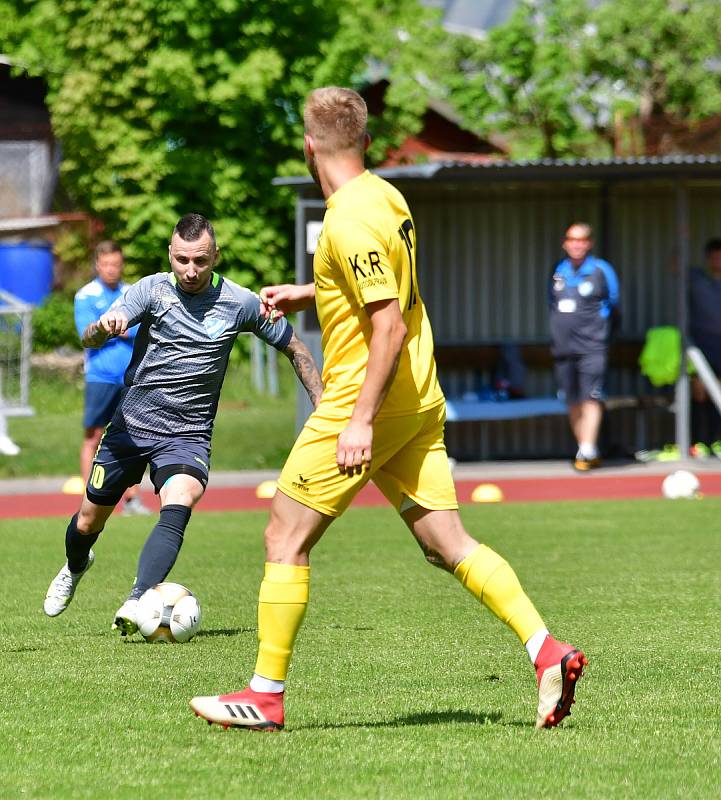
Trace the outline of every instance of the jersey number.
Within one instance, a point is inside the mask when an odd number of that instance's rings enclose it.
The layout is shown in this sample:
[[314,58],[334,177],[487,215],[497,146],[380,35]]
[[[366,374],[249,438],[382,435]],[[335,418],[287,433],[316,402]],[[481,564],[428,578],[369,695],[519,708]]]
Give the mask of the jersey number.
[[102,488],[104,481],[105,473],[105,469],[100,465],[95,464],[93,468],[90,480],[90,483],[93,488],[98,489]]
[[410,276],[410,284],[409,301],[407,309],[409,310],[417,303],[417,297],[415,267],[413,255],[413,241],[411,235],[414,231],[413,223],[410,219],[406,219],[399,228],[398,232],[407,250],[409,260]]

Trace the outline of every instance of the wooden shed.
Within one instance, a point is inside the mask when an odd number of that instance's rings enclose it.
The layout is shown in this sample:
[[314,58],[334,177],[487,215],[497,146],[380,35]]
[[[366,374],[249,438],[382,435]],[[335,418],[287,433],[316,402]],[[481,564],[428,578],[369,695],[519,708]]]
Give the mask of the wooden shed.
[[[519,346],[526,369],[525,391],[528,396],[551,398],[555,393],[548,342],[547,282],[553,265],[563,254],[559,246],[566,227],[573,221],[587,221],[595,228],[595,253],[613,263],[621,282],[622,323],[611,350],[608,389],[612,401],[604,424],[603,443],[607,450],[620,453],[676,440],[684,449],[689,444],[688,381],[683,378],[666,390],[653,389],[638,367],[638,356],[648,328],[672,323],[686,330],[686,280],[689,265],[702,263],[704,242],[721,234],[721,156],[681,156],[677,157],[571,161],[553,160],[472,164],[445,161],[378,170],[405,194],[416,222],[419,287],[433,325],[442,384],[449,399],[473,396],[491,385],[503,342]],[[564,414],[552,413],[521,418],[461,420],[447,426],[448,453],[460,459],[568,457],[573,445]],[[277,179],[296,188],[296,272],[299,283],[312,280],[312,255],[325,208],[320,192],[308,177]],[[313,313],[306,312],[299,322],[301,334],[319,351],[318,325]],[[299,398],[299,421],[308,413],[308,406]]]

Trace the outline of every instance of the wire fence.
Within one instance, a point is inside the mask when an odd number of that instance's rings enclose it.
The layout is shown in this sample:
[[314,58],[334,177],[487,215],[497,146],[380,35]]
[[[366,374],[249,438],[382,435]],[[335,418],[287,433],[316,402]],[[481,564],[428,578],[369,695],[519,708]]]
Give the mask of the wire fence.
[[15,415],[26,415],[32,413],[29,404],[30,362],[32,343],[32,306],[21,301],[0,289],[0,412],[6,416]]

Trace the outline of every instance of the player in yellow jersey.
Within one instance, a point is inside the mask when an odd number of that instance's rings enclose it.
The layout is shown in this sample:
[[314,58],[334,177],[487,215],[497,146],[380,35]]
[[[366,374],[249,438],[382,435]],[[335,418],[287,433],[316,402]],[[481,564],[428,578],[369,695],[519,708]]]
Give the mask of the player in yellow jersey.
[[267,287],[261,292],[268,314],[274,317],[309,307],[315,301],[322,333],[324,390],[321,401],[301,432],[282,471],[265,533],[266,563],[259,598],[258,621],[259,651],[254,675],[247,689],[225,695],[193,698],[191,705],[196,714],[225,726],[277,730],[284,725],[283,696],[294,642],[306,610],[309,594],[309,553],[335,517],[339,516],[366,482],[373,480],[399,513],[431,563],[452,572],[461,584],[518,634],[536,669],[539,691],[537,727],[553,727],[569,713],[577,681],[587,660],[582,652],[553,638],[505,559],[471,537],[462,526],[444,444],[445,401],[437,381],[431,327],[418,290],[415,264],[416,242],[412,217],[401,192],[364,169],[364,153],[369,143],[366,106],[360,95],[348,89],[328,87],[313,91],[306,103],[304,148],[308,169],[326,198],[327,210],[314,259],[314,284]]

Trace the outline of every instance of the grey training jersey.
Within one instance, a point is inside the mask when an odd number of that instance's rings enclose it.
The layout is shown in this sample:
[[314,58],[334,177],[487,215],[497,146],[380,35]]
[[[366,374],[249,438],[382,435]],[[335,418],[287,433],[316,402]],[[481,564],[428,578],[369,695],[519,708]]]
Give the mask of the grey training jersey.
[[173,273],[161,273],[144,278],[129,288],[113,307],[127,315],[129,327],[140,322],[131,361],[125,374],[125,393],[111,423],[137,437],[152,439],[183,436],[210,440],[219,397],[233,343],[240,332],[250,332],[280,350],[285,349],[294,331],[284,318],[272,323],[261,316],[259,296],[214,273],[207,289],[199,294],[188,294],[177,286]]

